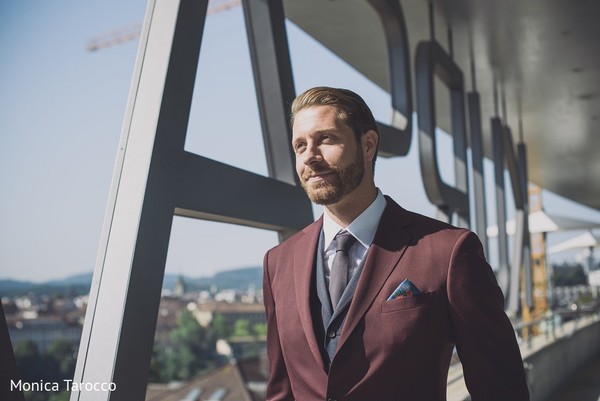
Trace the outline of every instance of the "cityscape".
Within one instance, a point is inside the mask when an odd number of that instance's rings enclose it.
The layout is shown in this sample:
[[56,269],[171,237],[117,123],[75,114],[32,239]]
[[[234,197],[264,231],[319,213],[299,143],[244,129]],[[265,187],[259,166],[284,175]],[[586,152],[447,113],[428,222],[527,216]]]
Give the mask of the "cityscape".
[[[251,267],[222,272],[211,277],[198,279],[174,275],[166,275],[158,314],[146,401],[177,401],[192,393],[226,393],[238,400],[260,401],[265,399],[267,371],[265,354],[266,338],[266,326],[261,288],[262,267]],[[53,401],[68,400],[69,382],[72,378],[88,301],[88,293],[92,274],[85,274],[46,284],[35,284],[0,279],[0,293],[9,295],[2,295],[2,304],[21,377],[30,386],[23,388],[27,401]],[[590,285],[588,271],[582,264],[563,264],[552,266],[552,291],[549,297],[553,313],[561,319],[556,325],[578,318],[581,314],[600,313],[599,286]],[[57,392],[50,384],[62,383]],[[591,271],[600,271],[600,264],[595,264]],[[30,388],[41,383],[37,388]]]
[[[205,391],[224,389],[229,393],[238,391],[251,399],[264,399],[266,368],[264,359],[266,328],[261,286],[263,268],[247,268],[215,274],[212,278],[192,279],[171,275],[166,277],[157,320],[154,350],[147,396],[147,400],[168,400],[190,387],[195,387],[200,380]],[[0,293],[12,295],[2,297],[2,304],[22,381],[29,384],[42,383],[61,383],[61,391],[48,387],[31,391],[31,386],[23,388],[27,400],[68,400],[67,381],[72,380],[88,299],[83,280],[92,275],[82,275],[73,279],[23,290],[19,288],[26,284],[14,281],[0,280]],[[232,375],[231,368],[238,372]]]

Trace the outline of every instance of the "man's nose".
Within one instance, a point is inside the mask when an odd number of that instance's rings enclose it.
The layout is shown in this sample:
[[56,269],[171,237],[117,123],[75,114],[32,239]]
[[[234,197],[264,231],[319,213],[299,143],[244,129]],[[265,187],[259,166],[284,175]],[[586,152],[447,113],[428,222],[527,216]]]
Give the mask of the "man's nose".
[[309,166],[322,161],[322,156],[317,146],[312,145],[308,145],[303,155],[303,162],[304,164]]

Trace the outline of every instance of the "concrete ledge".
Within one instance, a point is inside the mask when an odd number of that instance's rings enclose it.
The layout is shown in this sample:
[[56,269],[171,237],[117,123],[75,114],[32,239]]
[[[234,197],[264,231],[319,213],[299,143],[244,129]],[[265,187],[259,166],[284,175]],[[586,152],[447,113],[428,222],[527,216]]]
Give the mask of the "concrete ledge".
[[[545,334],[535,337],[529,342],[521,344],[521,352],[524,362],[532,401],[544,401],[557,391],[575,371],[593,357],[600,353],[600,316],[593,315],[563,324],[551,334]],[[462,367],[458,364],[451,367],[448,380],[447,401],[465,401],[470,400],[462,375]]]
[[596,315],[592,318],[582,319],[577,322],[572,322],[572,327],[565,326],[563,330],[565,334],[549,342],[544,346],[532,352],[523,352],[526,365],[528,382],[531,395],[531,401],[544,401],[565,383],[566,379],[591,358],[600,352],[600,321]]

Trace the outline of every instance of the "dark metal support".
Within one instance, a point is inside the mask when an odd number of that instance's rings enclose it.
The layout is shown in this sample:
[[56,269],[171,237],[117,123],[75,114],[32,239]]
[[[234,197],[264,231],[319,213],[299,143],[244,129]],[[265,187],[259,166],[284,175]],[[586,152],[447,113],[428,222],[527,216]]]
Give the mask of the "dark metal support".
[[295,92],[285,24],[285,18],[282,0],[268,0],[264,1],[250,0],[243,0],[243,6],[250,52],[254,76],[255,86],[264,141],[269,175],[274,178],[293,185],[297,184],[298,180],[294,167],[294,158],[291,146],[291,130],[289,124],[289,112],[291,104],[295,97]]
[[[533,306],[530,239],[528,221],[529,212],[527,190],[527,181],[525,145],[520,144],[516,155],[510,128],[503,125],[499,118],[492,118],[491,123],[496,191],[496,204],[498,224],[499,266],[499,283],[507,300],[507,309],[513,316],[519,313],[520,298],[521,268],[525,269],[525,278],[526,300],[529,307]],[[516,210],[515,217],[515,231],[513,242],[512,263],[509,264],[508,239],[506,227],[506,202],[504,172],[505,166],[509,173]]]
[[485,190],[485,181],[483,163],[483,143],[482,126],[479,94],[476,92],[472,92],[467,95],[469,113],[470,139],[470,145],[472,158],[472,162],[475,221],[474,230],[478,235],[484,247],[485,254],[489,256],[487,230],[487,212]]
[[[529,226],[528,218],[524,220],[524,227],[523,231],[525,235],[523,243],[523,266],[525,274],[525,300],[526,304],[530,309],[534,307],[533,292],[532,262],[531,251],[531,238]],[[530,210],[529,206],[528,185],[528,170],[527,149],[525,143],[519,143],[517,146],[517,152],[518,156],[521,187],[523,190],[524,199],[523,210],[525,216],[529,216]]]
[[433,0],[429,0],[428,5],[428,11],[430,30],[430,37],[431,41],[435,41],[436,40],[435,27],[435,10]]
[[[519,102],[518,106],[519,110],[518,128],[519,132],[519,142],[517,145],[517,160],[519,167],[519,179],[523,197],[523,210],[525,216],[529,216],[530,211],[529,202],[528,179],[528,169],[527,148],[524,142],[523,122],[521,108],[521,101],[519,97]],[[531,250],[531,234],[529,228],[529,219],[524,219],[524,226],[523,231],[525,234],[523,242],[523,266],[525,274],[525,280],[524,284],[525,290],[525,302],[528,308],[532,309],[534,307],[533,290],[533,272]]]
[[[519,286],[521,282],[521,270],[523,259],[523,246],[525,239],[525,222],[528,218],[524,211],[524,207],[523,190],[521,186],[521,181],[518,164],[515,155],[515,150],[512,138],[510,127],[504,126],[502,130],[504,158],[504,163],[509,173],[515,205],[515,231],[513,239],[512,260],[510,267],[511,276],[507,302],[507,309],[513,313],[519,313],[520,295]],[[503,97],[503,113],[506,114],[506,104]]]
[[503,141],[505,160],[506,164],[511,180],[516,211],[516,219],[515,235],[513,241],[513,261],[511,265],[511,284],[509,292],[509,299],[508,306],[509,310],[516,312],[519,310],[520,296],[520,290],[519,285],[521,282],[520,272],[522,267],[527,270],[531,269],[529,250],[528,208],[527,203],[527,179],[522,173],[527,167],[521,163],[526,162],[525,155],[514,154],[516,150],[513,143],[511,130],[506,125],[503,129]]
[[[438,207],[440,212],[445,216],[445,220],[450,221],[452,213],[456,213],[458,217],[458,225],[469,227],[469,218],[468,180],[466,164],[466,130],[464,104],[464,91],[463,74],[459,68],[437,42],[428,41],[419,43],[417,47],[416,66],[417,100],[419,135],[419,146],[421,169],[425,190],[430,201]],[[450,90],[452,121],[452,135],[454,142],[454,153],[456,180],[456,187],[452,187],[442,181],[436,156],[437,148],[435,131],[437,126],[436,119],[434,83],[435,78],[440,79]]]
[[[285,16],[282,0],[243,0],[243,5],[258,104],[269,176],[299,188],[299,180],[295,171],[294,157],[291,146],[291,128],[289,122],[289,113],[291,105],[296,95],[295,92],[285,24]],[[312,210],[310,202],[302,191],[294,191],[293,204],[298,208],[289,210],[295,210],[301,220],[307,222],[311,220]],[[304,225],[291,229],[279,230],[279,237],[282,241]],[[271,211],[278,208],[274,207],[265,209]],[[271,193],[266,191],[261,193]]]
[[495,187],[497,218],[498,234],[498,248],[499,256],[498,279],[499,284],[506,298],[509,294],[510,278],[510,268],[508,260],[508,244],[506,226],[506,203],[504,173],[504,154],[502,121],[499,118],[495,117],[491,119],[491,127],[493,151]]
[[[309,202],[302,188],[241,169],[191,153],[185,152],[180,158],[181,173],[176,180],[179,181],[179,191],[175,214],[180,216],[232,223],[290,233],[296,232],[306,226],[313,218]],[[206,196],[207,187],[216,196]],[[240,207],[243,203],[253,207]]]
[[[127,139],[123,155],[123,169],[115,177],[119,184],[114,207],[115,221],[111,222],[105,257],[96,269],[94,281],[98,281],[95,297],[99,301],[86,317],[86,326],[90,326],[88,338],[83,337],[75,380],[85,382],[115,383],[117,390],[104,394],[72,393],[71,400],[83,400],[104,398],[114,401],[143,399],[145,394],[171,228],[176,192],[175,188],[178,156],[183,151],[207,5],[207,1],[183,0],[175,7],[159,3],[152,7],[146,20],[149,24],[143,57],[153,58],[153,50],[161,54],[148,69],[163,67],[164,81],[153,81],[149,74],[145,77],[146,67],[144,62],[140,67],[138,92],[133,94],[135,106],[123,132]],[[149,114],[141,116],[135,112],[144,112],[144,105],[157,113],[154,134],[141,126],[152,120]],[[172,28],[172,44],[169,48],[155,43],[156,35],[163,35]],[[146,178],[129,169],[141,168],[148,159]],[[123,213],[138,214],[138,223],[133,225]],[[152,92],[160,86],[154,97],[144,98],[144,91]],[[130,247],[119,241],[128,236],[132,241]],[[127,272],[125,282],[118,283],[123,271]],[[140,203],[132,205],[136,197],[141,195]],[[154,31],[152,26],[155,18],[159,20]],[[113,322],[107,322],[109,312]]]
[[511,180],[511,184],[516,208],[522,210],[524,207],[526,195],[521,180],[520,166],[517,155],[515,153],[516,149],[512,137],[512,133],[509,127],[503,125],[503,136],[504,158]]
[[389,59],[390,89],[393,113],[391,126],[378,122],[380,134],[379,154],[384,157],[405,156],[410,149],[412,134],[412,116],[413,110],[411,77],[410,72],[410,49],[408,43],[407,30],[403,12],[399,1],[387,0],[368,0],[371,5],[379,15],[385,32]]

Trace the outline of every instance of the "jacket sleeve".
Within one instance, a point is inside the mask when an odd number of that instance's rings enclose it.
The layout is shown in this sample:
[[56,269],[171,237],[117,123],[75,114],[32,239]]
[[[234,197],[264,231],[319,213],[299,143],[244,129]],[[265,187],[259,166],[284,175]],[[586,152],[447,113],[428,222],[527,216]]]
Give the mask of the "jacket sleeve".
[[267,352],[269,367],[269,376],[267,384],[266,401],[292,401],[294,400],[288,375],[280,344],[276,315],[275,304],[272,293],[268,259],[269,254],[268,251],[264,258],[263,266],[264,270],[263,283],[263,295],[266,315],[267,329]]
[[447,288],[454,339],[463,368],[465,383],[473,401],[490,401],[499,400],[526,401],[530,399],[520,352],[511,323],[504,311],[504,298],[491,268],[485,259],[480,241],[473,232],[465,232],[458,240],[451,256],[447,280]]

